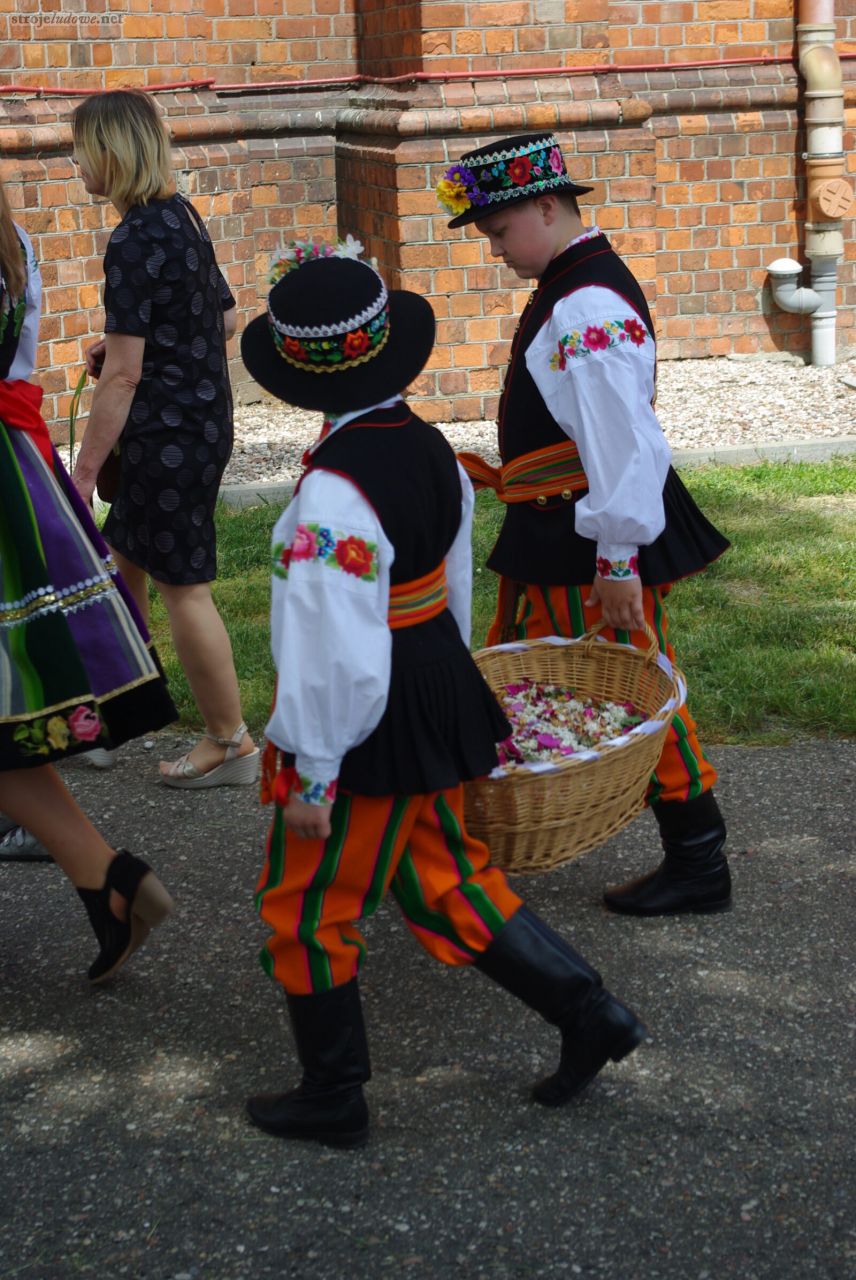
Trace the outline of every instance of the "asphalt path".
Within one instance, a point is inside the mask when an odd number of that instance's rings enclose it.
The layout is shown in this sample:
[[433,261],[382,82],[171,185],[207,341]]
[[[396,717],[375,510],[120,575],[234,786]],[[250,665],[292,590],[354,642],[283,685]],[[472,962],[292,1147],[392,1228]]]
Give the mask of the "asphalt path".
[[178,901],[178,911],[108,988],[91,991],[84,978],[95,944],[78,900],[54,866],[0,865],[3,931],[0,994],[0,1280],[140,1279],[145,1280],[385,1280],[570,1280],[703,1280],[856,1276],[854,1049],[856,1038],[856,857],[852,828],[856,742],[805,742],[784,749],[714,748],[735,883],[734,910],[724,915],[640,921],[611,916],[599,905],[602,887],[652,866],[657,857],[654,821],[645,814],[608,844],[562,869],[516,882],[529,903],[600,968],[609,986],[643,1015],[652,1038],[624,1063],[606,1069],[579,1102],[556,1112],[529,1103],[527,1085],[556,1060],[556,1033],[477,972],[445,969],[428,958],[387,903],[364,927],[370,951],[361,981],[375,1074],[367,1090],[373,1125],[370,1145],[352,1153],[278,1141],[251,1128],[242,1113],[245,1095],[296,1082],[294,1052],[281,995],[256,963],[264,932],[251,907],[267,818],[251,788],[178,793],[156,783],[156,756],[177,741],[163,734],[154,747],[132,744],[109,774],[72,761],[64,775],[109,839],[150,859]]

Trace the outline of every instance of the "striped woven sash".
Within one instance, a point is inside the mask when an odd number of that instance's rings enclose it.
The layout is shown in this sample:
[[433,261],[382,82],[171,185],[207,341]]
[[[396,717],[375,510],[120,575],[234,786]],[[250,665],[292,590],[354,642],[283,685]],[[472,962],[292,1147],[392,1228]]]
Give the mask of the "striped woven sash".
[[388,614],[388,622],[390,629],[394,630],[417,625],[438,616],[447,608],[447,588],[445,570],[445,560],[436,569],[419,578],[395,585],[391,585]]
[[476,488],[489,487],[495,491],[500,501],[507,504],[536,501],[544,504],[548,497],[559,495],[569,500],[574,492],[587,488],[588,483],[576,445],[570,440],[559,444],[545,447],[520,456],[498,468],[491,466],[476,453],[458,452],[457,457]]

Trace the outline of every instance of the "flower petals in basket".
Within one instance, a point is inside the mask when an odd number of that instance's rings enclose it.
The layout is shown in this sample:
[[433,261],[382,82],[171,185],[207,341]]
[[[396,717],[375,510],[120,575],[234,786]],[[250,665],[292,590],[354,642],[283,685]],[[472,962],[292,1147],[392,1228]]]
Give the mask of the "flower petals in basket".
[[465,784],[466,819],[469,832],[489,845],[492,861],[510,872],[523,873],[549,869],[596,847],[630,822],[642,810],[650,777],[658,761],[672,719],[685,697],[685,683],[681,674],[658,649],[655,635],[647,626],[648,651],[602,639],[600,624],[577,641],[558,637],[500,645],[477,652],[473,658],[498,698],[507,684],[524,681],[560,686],[598,702],[632,703],[645,718],[623,734],[557,761],[518,762],[511,771],[498,767],[491,776]]

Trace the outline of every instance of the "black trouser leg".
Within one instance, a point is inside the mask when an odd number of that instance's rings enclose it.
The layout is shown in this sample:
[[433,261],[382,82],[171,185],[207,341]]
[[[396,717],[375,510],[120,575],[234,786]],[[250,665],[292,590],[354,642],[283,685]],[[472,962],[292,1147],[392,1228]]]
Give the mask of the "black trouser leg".
[[285,1138],[310,1139],[334,1146],[356,1146],[364,1144],[368,1136],[368,1113],[361,1085],[370,1079],[370,1063],[357,979],[326,992],[303,996],[287,996],[288,1007],[303,1073],[301,1084],[285,1094],[254,1096],[247,1101],[247,1109],[252,1122],[267,1132]]
[[544,1105],[560,1106],[582,1090],[609,1060],[618,1061],[631,1052],[645,1036],[645,1029],[632,1012],[605,990],[600,975],[578,954],[525,905],[516,912],[477,962],[476,967],[560,1029],[562,1036],[561,1060],[557,1072],[534,1086],[533,1097]]
[[682,912],[711,912],[727,909],[731,900],[731,880],[727,860],[723,851],[726,839],[726,827],[712,790],[688,802],[654,803],[651,807],[659,826],[665,858],[657,869],[634,881],[608,890],[604,895],[604,903],[613,911],[629,914],[649,916],[674,914]]

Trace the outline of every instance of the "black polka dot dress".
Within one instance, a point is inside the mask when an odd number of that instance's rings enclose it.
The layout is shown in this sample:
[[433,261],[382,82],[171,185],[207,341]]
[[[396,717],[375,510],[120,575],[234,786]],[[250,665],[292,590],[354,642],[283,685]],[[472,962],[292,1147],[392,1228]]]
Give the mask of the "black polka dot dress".
[[129,209],[111,236],[105,257],[105,333],[132,335],[146,339],[142,374],[120,442],[121,465],[119,487],[104,527],[104,536],[111,546],[158,581],[181,586],[212,580],[216,577],[216,540],[213,515],[221,478],[233,447],[232,399],[226,360],[223,313],[236,303],[217,265],[212,244],[195,210],[179,194]]

